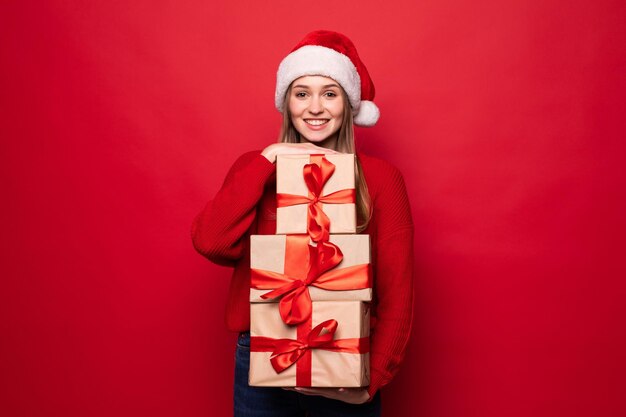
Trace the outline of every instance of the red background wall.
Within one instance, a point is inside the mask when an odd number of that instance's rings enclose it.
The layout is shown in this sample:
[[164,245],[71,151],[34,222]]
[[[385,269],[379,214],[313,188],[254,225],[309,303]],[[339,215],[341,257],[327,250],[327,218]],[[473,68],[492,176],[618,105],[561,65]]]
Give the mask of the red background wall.
[[360,149],[391,161],[404,172],[412,203],[416,234],[416,294],[414,331],[406,364],[384,395],[385,416],[626,416],[624,221],[625,2],[621,1],[407,1],[340,2],[330,6],[286,1],[263,2],[147,1],[115,2],[4,2],[0,7],[1,78],[0,85],[2,280],[0,295],[0,413],[5,416],[173,416],[230,415],[234,338],[222,325],[229,270],[212,265],[194,252],[188,235],[191,220],[218,188],[231,162],[244,151],[264,147],[276,139],[280,117],[273,107],[274,74],[280,60],[306,32],[320,27],[342,31],[354,40],[375,81],[382,118],[374,129],[357,131]]

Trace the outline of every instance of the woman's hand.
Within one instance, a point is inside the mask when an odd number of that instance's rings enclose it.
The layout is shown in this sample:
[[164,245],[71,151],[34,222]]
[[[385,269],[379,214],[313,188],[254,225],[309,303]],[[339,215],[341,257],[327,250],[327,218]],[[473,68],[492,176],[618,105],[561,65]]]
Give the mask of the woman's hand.
[[348,403],[355,404],[362,404],[369,400],[370,397],[366,388],[321,388],[299,387],[293,388],[283,388],[307,395],[316,395],[338,400]]
[[311,143],[275,143],[265,148],[260,154],[267,158],[270,162],[275,163],[277,154],[334,154],[338,153],[337,151],[317,146]]

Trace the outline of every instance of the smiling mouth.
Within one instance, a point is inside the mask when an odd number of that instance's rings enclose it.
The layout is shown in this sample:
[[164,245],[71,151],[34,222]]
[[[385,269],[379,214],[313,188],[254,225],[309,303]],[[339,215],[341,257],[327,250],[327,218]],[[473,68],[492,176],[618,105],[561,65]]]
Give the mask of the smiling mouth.
[[330,119],[304,119],[305,123],[306,123],[313,126],[320,126],[325,124],[329,122]]

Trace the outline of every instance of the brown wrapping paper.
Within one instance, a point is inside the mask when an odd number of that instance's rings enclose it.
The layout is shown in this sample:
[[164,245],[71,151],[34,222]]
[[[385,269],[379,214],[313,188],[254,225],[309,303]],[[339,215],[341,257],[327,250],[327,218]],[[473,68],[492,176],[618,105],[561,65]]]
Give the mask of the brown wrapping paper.
[[[369,353],[359,354],[327,351],[314,348],[311,352],[311,387],[360,387],[369,385]],[[357,301],[318,301],[313,303],[312,322],[312,328],[326,320],[335,319],[339,324],[335,336],[336,340],[341,339],[369,337],[370,315],[369,304]],[[253,303],[251,307],[251,337],[260,336],[275,338],[297,339],[297,326],[288,326],[282,322],[278,309],[278,304],[272,303]],[[296,363],[281,373],[277,373],[272,366],[270,360],[271,352],[251,352],[250,357],[249,386],[293,387],[296,383]]]
[[[250,260],[251,268],[265,270],[280,273],[284,273],[285,252],[287,235],[251,235],[251,245]],[[343,254],[343,261],[335,268],[343,268],[361,264],[370,264],[370,242],[369,235],[356,235],[330,235],[330,242],[338,246]],[[309,285],[309,293],[312,300],[327,301],[353,300],[366,301],[372,301],[372,289],[342,290],[326,290]],[[271,300],[262,299],[261,295],[269,292],[271,290],[250,288],[250,302],[277,302],[277,299]]]
[[[276,165],[277,193],[282,193],[308,196],[308,189],[303,178],[303,167],[310,162],[310,155],[278,155]],[[355,189],[354,154],[332,154],[324,157],[335,165],[335,171],[323,188],[323,196],[343,189]],[[323,204],[323,210],[330,219],[330,234],[343,234],[356,233],[356,211],[354,202],[344,204]],[[298,234],[307,233],[307,203],[293,206],[277,208],[277,234]]]

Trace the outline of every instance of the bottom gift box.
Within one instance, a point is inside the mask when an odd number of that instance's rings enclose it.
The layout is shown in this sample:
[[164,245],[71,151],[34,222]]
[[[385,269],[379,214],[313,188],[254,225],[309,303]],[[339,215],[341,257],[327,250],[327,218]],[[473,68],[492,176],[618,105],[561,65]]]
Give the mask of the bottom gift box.
[[369,385],[369,340],[370,318],[369,304],[358,301],[313,301],[312,306],[312,314],[309,320],[296,326],[290,326],[283,323],[280,316],[278,303],[251,303],[251,341],[249,385],[254,386],[281,387],[361,387]]

